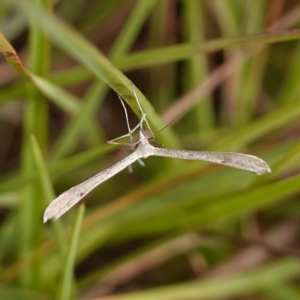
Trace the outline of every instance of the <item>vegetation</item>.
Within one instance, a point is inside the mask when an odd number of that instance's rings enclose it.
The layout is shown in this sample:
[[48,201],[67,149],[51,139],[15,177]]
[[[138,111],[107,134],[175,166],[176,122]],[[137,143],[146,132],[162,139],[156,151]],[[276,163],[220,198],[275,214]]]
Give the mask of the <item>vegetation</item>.
[[[300,7],[297,1],[235,0],[219,1],[172,0],[166,1],[103,0],[99,1],[1,0],[0,50],[4,58],[1,63],[0,126],[1,147],[0,151],[1,171],[0,194],[1,219],[0,236],[1,278],[0,299],[113,299],[117,300],[228,299],[300,299],[300,292],[295,280],[300,276],[300,253],[297,249],[300,183],[299,167],[300,65],[299,36]],[[106,141],[127,133],[124,113],[117,94],[127,102],[131,127],[141,118],[130,81],[135,85],[137,93],[158,142],[169,148],[196,150],[232,151],[253,154],[269,163],[273,173],[261,176],[206,163],[151,157],[145,161],[146,168],[134,163],[132,175],[125,170],[101,185],[86,197],[84,204],[75,207],[60,219],[43,224],[43,213],[48,204],[59,194],[111,165],[128,154],[122,147],[107,145]]]

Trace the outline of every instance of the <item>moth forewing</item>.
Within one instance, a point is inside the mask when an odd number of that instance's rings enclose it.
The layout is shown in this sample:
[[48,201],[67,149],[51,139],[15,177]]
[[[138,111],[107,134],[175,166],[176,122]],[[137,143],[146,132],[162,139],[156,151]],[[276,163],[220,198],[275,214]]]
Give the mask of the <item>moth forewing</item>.
[[153,155],[180,159],[197,160],[209,162],[223,165],[242,170],[254,173],[260,175],[271,172],[270,168],[266,162],[259,158],[255,156],[245,154],[229,152],[217,152],[195,151],[181,150],[177,150],[162,148],[155,148]]
[[45,211],[43,220],[45,222],[50,219],[57,219],[75,205],[86,195],[100,184],[107,180],[127,167],[137,160],[142,157],[139,151],[135,151],[123,159],[112,166],[106,169],[87,180],[75,186],[61,194],[61,195],[52,201]]

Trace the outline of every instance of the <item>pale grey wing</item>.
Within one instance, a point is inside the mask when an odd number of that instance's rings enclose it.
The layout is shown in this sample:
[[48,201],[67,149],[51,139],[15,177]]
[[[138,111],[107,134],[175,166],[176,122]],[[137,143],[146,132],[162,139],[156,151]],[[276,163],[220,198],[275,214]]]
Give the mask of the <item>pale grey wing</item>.
[[180,159],[195,160],[199,160],[227,166],[243,170],[254,173],[258,175],[271,172],[269,165],[261,159],[255,156],[245,154],[228,152],[214,152],[196,151],[174,150],[173,149],[155,148],[151,150],[153,151],[153,155],[160,156],[175,158]]
[[58,197],[51,202],[45,211],[43,220],[45,222],[50,219],[57,219],[61,216],[82,199],[86,195],[97,186],[108,179],[127,167],[142,156],[137,152],[133,152],[122,160],[110,167],[106,169],[89,179],[76,186],[75,186],[68,190],[63,193]]

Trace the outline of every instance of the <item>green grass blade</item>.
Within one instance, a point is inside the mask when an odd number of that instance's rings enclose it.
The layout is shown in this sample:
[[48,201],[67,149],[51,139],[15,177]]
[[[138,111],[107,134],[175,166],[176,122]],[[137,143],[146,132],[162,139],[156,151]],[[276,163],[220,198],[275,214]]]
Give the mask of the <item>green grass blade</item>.
[[270,285],[266,286],[263,290],[266,296],[273,300],[295,300],[299,299],[300,295],[299,291],[297,291],[297,289],[292,287],[291,284],[285,283],[270,283]]
[[73,115],[80,110],[80,100],[75,96],[74,96],[70,93],[69,93],[58,86],[45,79],[35,75],[31,74],[32,79],[33,81],[40,90],[48,97],[60,108],[67,113],[71,115]]
[[30,80],[30,76],[29,72],[25,69],[22,63],[17,55],[15,50],[1,32],[0,33],[0,52],[4,57],[9,64],[23,77]]
[[300,106],[295,106],[294,103],[290,103],[282,107],[272,111],[267,115],[246,125],[239,128],[218,141],[214,146],[214,149],[221,149],[226,150],[235,151],[242,148],[250,143],[283,126],[286,126],[292,122],[299,117],[300,113]]
[[82,222],[84,214],[85,209],[84,205],[80,205],[78,209],[73,227],[71,235],[70,243],[65,262],[63,274],[60,286],[59,286],[57,298],[59,300],[71,299],[73,288],[73,284],[72,284],[74,276],[73,272],[74,272],[76,253],[79,241],[80,235],[80,229]]
[[218,21],[220,29],[222,33],[222,35],[227,36],[237,35],[240,34],[241,28],[241,23],[240,12],[237,5],[236,5],[231,1],[214,1],[209,4],[212,7]]
[[[158,1],[155,6],[149,18],[149,44],[148,48],[153,49],[171,44],[176,40],[176,32],[170,29],[173,25],[173,21],[176,17],[175,3],[171,1]],[[158,66],[149,69],[150,79],[148,84],[150,89],[149,97],[151,97],[151,101],[156,110],[160,112],[168,107],[174,96],[176,88],[176,81],[177,67],[173,64],[168,64],[163,66]]]
[[37,292],[30,290],[20,288],[13,286],[9,286],[3,287],[3,285],[0,289],[0,297],[1,299],[10,300],[38,300],[42,299],[43,296],[42,293]]
[[158,288],[151,290],[121,295],[108,296],[105,300],[150,300],[154,299],[159,300],[188,299],[191,300],[195,299],[199,300],[219,298],[228,298],[237,297],[246,293],[259,292],[271,283],[275,283],[290,279],[295,276],[299,275],[299,260],[289,258],[285,258],[273,263],[270,263],[263,267],[259,267],[249,271],[223,277],[174,285],[174,286]]
[[[54,178],[75,170],[78,168],[80,168],[94,160],[98,159],[111,151],[116,148],[116,146],[105,144],[85,151],[81,153],[52,164],[49,168],[50,175],[54,177]],[[31,182],[37,180],[37,174],[33,174],[27,177],[22,177],[22,176],[9,179],[5,181],[0,184],[0,194],[9,193],[7,192],[15,191],[27,185]]]
[[[190,43],[197,42],[201,39],[204,44],[205,33],[203,29],[205,26],[205,9],[202,2],[190,0],[183,1],[184,9],[184,13],[186,28],[184,28],[184,32],[185,40]],[[198,99],[199,103],[195,107],[188,117],[188,119],[190,124],[192,117],[192,122],[191,126],[193,131],[198,131],[198,134],[211,130],[214,126],[215,122],[212,99],[212,96],[207,96],[203,99]],[[193,55],[187,62],[187,68],[186,72],[187,78],[185,79],[186,83],[186,88],[189,90],[197,85],[204,80],[208,73],[208,67],[207,56]]]
[[280,105],[286,104],[296,100],[296,102],[299,97],[300,93],[299,81],[298,80],[300,75],[300,71],[298,67],[297,67],[300,61],[300,43],[298,42],[294,49],[290,59],[288,69],[283,78],[284,83],[281,85],[277,95],[275,101]]
[[[141,116],[137,105],[135,101],[134,94],[132,90],[131,82],[117,69],[113,65],[109,60],[93,46],[85,40],[82,36],[55,17],[45,12],[40,6],[36,5],[29,0],[19,1],[14,0],[6,2],[4,3],[12,4],[23,12],[45,32],[51,40],[67,53],[80,62],[88,69],[99,79],[107,84],[127,102],[139,118]],[[142,93],[136,88],[137,95],[143,107],[147,113],[150,123],[154,130],[158,130],[165,125]],[[161,134],[162,140],[169,144],[176,139],[170,128],[166,128]]]
[[[73,117],[61,134],[55,145],[52,156],[52,160],[57,160],[66,155],[75,144],[77,140],[77,136],[82,130],[83,125],[90,119],[92,115],[100,105],[109,88],[102,82],[96,81],[88,90],[84,96],[82,109]],[[112,58],[116,58],[126,53],[132,46],[134,41],[153,6],[157,0],[153,0],[145,2],[138,2],[118,36],[110,52],[109,56]]]
[[263,34],[232,38],[225,38],[208,41],[204,43],[181,44],[167,47],[163,47],[158,49],[141,51],[121,58],[114,61],[115,65],[119,68],[126,71],[136,69],[140,69],[168,63],[171,63],[189,58],[193,55],[203,52],[207,53],[224,49],[230,49],[248,46],[260,46],[268,44],[286,41],[290,40],[299,39],[299,31],[292,30],[282,33]]
[[[37,168],[38,176],[42,188],[43,194],[46,200],[43,204],[49,204],[52,200],[56,198],[54,190],[51,181],[45,162],[43,158],[42,153],[34,136],[32,134],[31,139],[32,150]],[[62,257],[66,252],[66,247],[67,245],[63,236],[62,231],[63,233],[63,229],[60,219],[56,222],[52,222],[54,231],[56,235],[57,241],[61,251]],[[41,226],[46,226],[42,224],[42,218],[41,221]],[[46,205],[43,206],[46,208]]]
[[[79,110],[79,102],[76,97],[65,91],[54,84],[43,78],[28,71],[23,65],[14,49],[0,31],[0,51],[4,56],[9,64],[24,78],[35,85],[38,89],[51,99],[63,110],[70,114],[74,114],[75,112]],[[37,66],[33,65],[33,69],[35,66],[37,68],[36,73],[41,73],[45,76],[47,75],[45,69],[46,69],[45,62],[37,63],[39,62],[34,62]],[[41,51],[45,51],[45,53],[41,53],[40,55],[48,55],[47,50],[43,50],[43,47],[41,47]],[[37,100],[37,106],[44,101],[41,100]],[[33,46],[40,48],[40,44]],[[38,55],[34,53],[34,57],[37,57]],[[42,116],[40,119],[43,120]],[[41,60],[43,56],[41,56]],[[32,70],[34,73],[34,69]]]
[[[28,98],[26,104],[23,122],[23,136],[22,145],[21,172],[23,176],[31,176],[35,169],[35,164],[32,152],[30,138],[30,134],[34,134],[43,152],[45,152],[47,140],[48,108],[47,101],[33,85],[28,86]],[[38,183],[32,182],[30,185],[26,186],[22,192],[21,204],[19,208],[20,220],[19,224],[20,228],[20,234],[23,238],[19,248],[19,257],[26,259],[30,252],[40,244],[42,237],[42,229],[40,225],[42,212],[41,191]],[[29,48],[28,66],[31,71],[39,76],[46,77],[48,73],[50,58],[50,45],[46,36],[42,33],[38,27],[30,22],[29,31]],[[21,280],[25,287],[37,287],[41,285],[43,281],[43,274],[41,271],[42,262],[37,262],[25,270],[21,275]],[[52,1],[44,0],[39,2],[45,9],[50,12],[52,7]],[[19,71],[26,79],[30,75],[30,80],[33,80],[30,74],[18,63]],[[11,58],[19,59],[15,52]]]

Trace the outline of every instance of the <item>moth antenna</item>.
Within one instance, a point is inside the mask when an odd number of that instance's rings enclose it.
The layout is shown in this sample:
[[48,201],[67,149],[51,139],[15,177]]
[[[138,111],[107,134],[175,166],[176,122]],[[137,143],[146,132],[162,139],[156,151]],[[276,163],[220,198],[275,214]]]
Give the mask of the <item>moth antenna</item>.
[[126,121],[128,130],[128,134],[130,138],[131,144],[133,144],[133,140],[131,128],[130,127],[128,115],[126,107],[122,98],[118,95],[118,97],[123,107],[125,114]]
[[174,118],[167,124],[162,128],[158,131],[155,133],[157,134],[159,133],[169,126],[177,120],[180,116],[184,114],[187,110],[185,110],[179,114]]
[[[142,120],[143,118],[152,136],[153,138],[154,136],[154,135],[148,122],[146,117],[146,113],[144,112],[140,103],[137,96],[132,80],[131,82],[130,80],[132,88],[135,98],[136,101],[142,114]],[[145,130],[143,128],[143,121],[141,124],[141,130]]]

